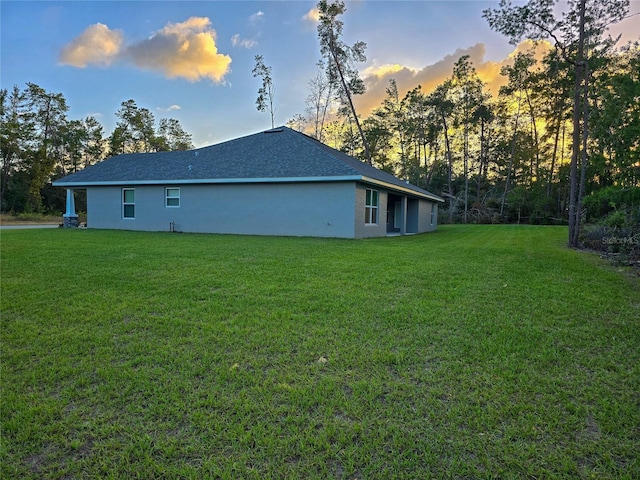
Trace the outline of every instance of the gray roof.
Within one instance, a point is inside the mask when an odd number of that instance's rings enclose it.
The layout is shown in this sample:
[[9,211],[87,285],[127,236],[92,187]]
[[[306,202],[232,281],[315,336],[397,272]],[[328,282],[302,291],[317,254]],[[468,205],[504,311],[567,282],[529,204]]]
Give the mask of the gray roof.
[[352,180],[381,185],[410,194],[439,201],[444,201],[439,197],[323,144],[315,139],[286,127],[273,129],[202,148],[185,151],[125,154],[115,156],[53,182],[53,186],[68,187],[83,187],[101,185],[122,185],[212,183],[229,183],[337,181]]

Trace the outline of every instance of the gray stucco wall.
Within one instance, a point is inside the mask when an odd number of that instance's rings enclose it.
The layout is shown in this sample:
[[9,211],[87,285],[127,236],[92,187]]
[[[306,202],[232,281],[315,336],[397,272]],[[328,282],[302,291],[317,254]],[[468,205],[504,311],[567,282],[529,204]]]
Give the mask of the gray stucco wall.
[[[382,188],[362,184],[358,184],[356,190],[356,197],[355,216],[356,220],[355,231],[355,238],[361,238],[384,236],[387,234],[387,213],[389,198],[389,192]],[[416,199],[408,198],[407,205],[407,220],[406,229],[407,233],[425,233],[437,230],[437,215],[438,203],[420,199]],[[365,225],[364,221],[365,211],[366,188],[371,188],[379,191],[379,220],[377,225]],[[432,224],[431,209],[432,204],[434,208],[433,222]]]
[[[437,230],[438,204],[435,202],[431,202],[424,200],[420,200],[419,205],[418,217],[419,225],[419,233],[431,232]],[[431,207],[433,204],[434,210],[433,219],[433,223],[431,223]]]
[[179,185],[135,186],[135,219],[122,219],[122,187],[87,187],[88,228],[168,231],[170,222],[175,222],[175,230],[189,232],[332,237],[354,238],[355,213],[353,209],[356,191],[354,182],[322,183],[290,183],[191,185],[180,185],[180,208],[165,208],[165,188]]
[[[122,187],[87,187],[88,228],[157,231],[168,231],[170,222],[174,222],[176,231],[203,233],[232,233],[265,235],[361,238],[385,236],[387,231],[388,190],[353,182],[321,182],[300,184],[292,183],[189,185],[159,185],[135,187],[135,219],[122,219]],[[437,206],[434,202],[433,224],[431,214],[431,201],[411,199],[408,203],[407,233],[422,233],[437,230]],[[376,189],[379,193],[378,224],[365,225],[365,197],[367,188]],[[165,188],[180,186],[180,208],[165,207]]]
[[[386,236],[387,232],[387,227],[386,223],[387,217],[387,206],[388,198],[386,190],[373,186],[369,186],[362,184],[356,184],[356,188],[355,209],[354,213],[355,219],[355,238],[362,238]],[[365,212],[366,188],[379,191],[378,223],[375,225],[365,225]]]

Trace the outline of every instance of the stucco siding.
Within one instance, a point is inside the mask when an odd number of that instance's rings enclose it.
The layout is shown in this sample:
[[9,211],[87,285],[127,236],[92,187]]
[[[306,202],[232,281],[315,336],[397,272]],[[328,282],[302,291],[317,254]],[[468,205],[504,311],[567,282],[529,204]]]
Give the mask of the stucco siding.
[[131,220],[122,220],[122,209],[121,188],[117,187],[89,187],[87,190],[87,228],[112,229],[127,229],[127,224],[132,225]]
[[[191,232],[332,237],[353,238],[355,218],[353,207],[356,191],[354,182],[321,182],[300,184],[292,183],[257,184],[177,185],[135,186],[135,219],[122,219],[122,189],[118,187],[87,187],[88,228],[124,229],[152,231],[168,231],[171,221],[177,231]],[[180,206],[176,208],[165,207],[165,187],[180,187]]]
[[[423,200],[420,200],[419,204],[418,213],[418,222],[419,226],[418,231],[420,233],[431,232],[436,230],[437,226],[437,210],[438,206],[437,203]],[[434,209],[433,220],[432,219],[431,212],[432,204]]]
[[[386,220],[387,216],[387,202],[388,200],[387,191],[378,187],[358,183],[356,187],[355,197],[355,209],[354,213],[355,219],[355,238],[362,238],[386,236],[387,232]],[[365,213],[366,191],[368,189],[377,190],[379,193],[378,218],[377,224],[365,224]]]

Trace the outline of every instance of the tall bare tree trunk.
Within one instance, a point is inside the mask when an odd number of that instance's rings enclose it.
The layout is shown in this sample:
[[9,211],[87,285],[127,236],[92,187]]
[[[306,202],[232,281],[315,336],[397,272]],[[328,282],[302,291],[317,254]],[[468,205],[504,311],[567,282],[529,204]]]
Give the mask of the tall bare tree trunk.
[[[531,121],[531,126],[533,134],[534,139],[535,153],[535,170],[532,163],[530,166],[530,187],[533,182],[534,171],[535,173],[536,180],[538,179],[540,159],[539,149],[539,143],[538,132],[536,122],[536,118],[530,96],[528,90],[526,90],[526,97],[529,109]],[[532,161],[533,164],[533,158]]]
[[584,49],[585,25],[585,4],[586,0],[580,0],[580,15],[579,34],[578,51],[575,66],[574,100],[573,123],[573,137],[572,154],[570,170],[569,217],[569,246],[574,248],[578,246],[579,228],[578,195],[578,160],[580,156],[581,144],[581,130],[580,126],[581,112],[581,88],[585,72]]
[[478,203],[481,196],[481,188],[483,180],[483,169],[485,162],[485,122],[484,118],[481,118],[481,123],[480,146],[480,153],[478,174],[476,186],[476,197]]
[[519,94],[518,99],[518,106],[516,116],[514,123],[514,130],[512,140],[511,148],[511,152],[508,169],[507,177],[501,203],[500,215],[503,216],[506,199],[509,187],[511,174],[513,166],[515,160],[516,148],[516,144],[518,128],[519,119],[521,107],[521,97]]
[[549,172],[547,186],[547,196],[550,196],[554,174],[556,159],[557,159],[559,138],[560,134],[561,126],[561,116],[562,115],[558,114],[558,121],[555,134],[553,152],[551,158],[550,170]]
[[464,202],[464,223],[466,224],[468,220],[468,198],[469,180],[468,176],[469,146],[469,132],[468,119],[466,119],[464,131],[464,177],[465,181]]
[[339,61],[335,50],[333,32],[331,35],[331,42],[330,49],[339,74],[344,92],[346,96],[358,130],[363,143],[366,158],[369,165],[372,165],[372,159],[369,146],[357,115],[350,91],[346,82],[342,69],[342,67]]
[[589,117],[588,90],[589,81],[588,77],[589,73],[588,68],[588,64],[585,60],[584,71],[583,105],[582,146],[581,159],[580,176],[580,180],[577,200],[576,223],[573,241],[575,247],[580,246],[580,237],[579,239],[582,210],[582,202],[584,195],[586,184],[586,172],[588,164],[587,146],[588,134],[588,121]]
[[453,203],[452,180],[452,171],[453,165],[451,153],[450,142],[447,129],[448,129],[445,115],[442,113],[441,115],[442,117],[446,151],[448,162],[448,188],[449,198],[448,196],[449,204],[449,210],[448,214],[449,218],[449,223],[452,223],[453,215]]

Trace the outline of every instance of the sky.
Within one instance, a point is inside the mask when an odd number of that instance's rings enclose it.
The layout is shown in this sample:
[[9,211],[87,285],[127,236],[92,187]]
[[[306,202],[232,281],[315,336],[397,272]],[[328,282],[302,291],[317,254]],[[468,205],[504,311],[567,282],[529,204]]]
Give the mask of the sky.
[[[316,76],[316,64],[319,59],[316,1],[14,1],[0,0],[0,88],[26,87],[28,81],[50,92],[63,94],[69,107],[69,119],[98,118],[109,136],[117,120],[115,114],[123,102],[133,98],[139,107],[149,109],[158,121],[162,117],[178,119],[198,148],[271,128],[270,113],[256,110],[256,97],[262,81],[252,76],[256,55],[263,55],[264,63],[272,69],[276,125],[283,125],[296,114],[304,113],[309,81]],[[343,40],[350,45],[360,40],[367,44],[367,61],[358,65],[368,93],[357,98],[356,108],[364,116],[380,104],[391,77],[397,80],[401,95],[420,83],[426,91],[451,76],[453,64],[466,53],[488,88],[496,92],[502,81],[498,71],[516,51],[532,47],[527,43],[513,47],[506,38],[491,30],[481,14],[484,9],[497,7],[498,1],[470,0],[355,0],[346,2]],[[613,34],[623,33],[623,41],[640,37],[640,14],[616,24]],[[632,0],[630,13],[640,12],[640,0]]]

